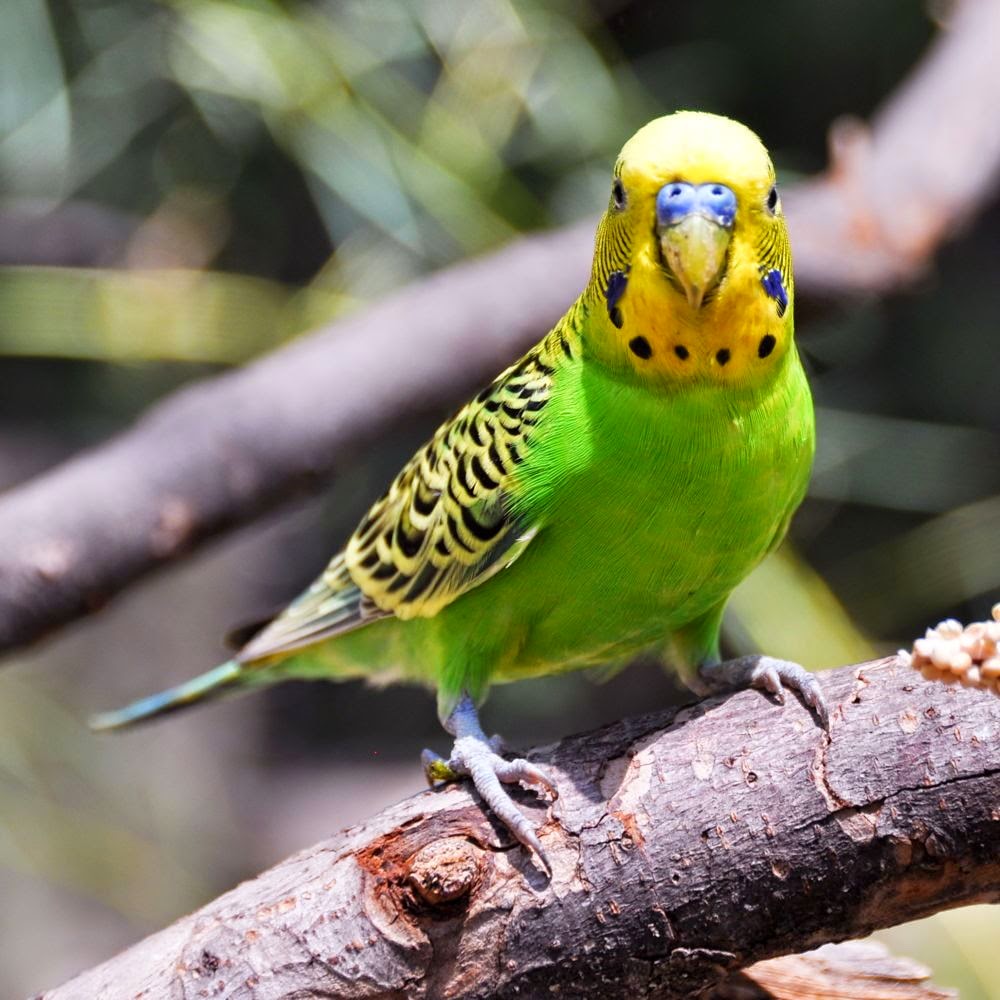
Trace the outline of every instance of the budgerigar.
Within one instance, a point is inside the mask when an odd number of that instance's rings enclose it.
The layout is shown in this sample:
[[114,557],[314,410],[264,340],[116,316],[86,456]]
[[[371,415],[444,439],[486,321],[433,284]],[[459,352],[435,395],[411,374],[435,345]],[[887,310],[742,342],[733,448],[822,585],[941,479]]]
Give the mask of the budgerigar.
[[719,662],[722,611],[733,588],[780,542],[805,491],[815,445],[811,396],[793,340],[793,285],[788,237],[770,157],[755,134],[732,119],[684,111],[648,123],[625,144],[611,175],[609,205],[598,227],[591,281],[552,331],[444,424],[398,475],[317,581],[226,663],[188,683],[94,719],[96,728],[115,728],[220,692],[293,678],[368,678],[416,681],[436,688],[440,720],[456,741],[447,761],[425,750],[424,766],[431,779],[468,776],[496,816],[548,866],[537,832],[501,785],[525,782],[556,793],[547,775],[526,760],[506,760],[482,731],[477,712],[491,684],[601,664],[619,665],[650,650],[707,687],[754,685],[782,698],[783,686],[797,690],[825,726],[828,713],[818,683],[800,665],[760,655]]

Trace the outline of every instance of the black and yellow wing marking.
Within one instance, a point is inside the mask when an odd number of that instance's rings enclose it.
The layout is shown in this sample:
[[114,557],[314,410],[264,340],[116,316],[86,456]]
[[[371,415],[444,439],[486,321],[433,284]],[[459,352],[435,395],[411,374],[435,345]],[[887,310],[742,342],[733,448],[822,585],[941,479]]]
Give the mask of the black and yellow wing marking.
[[573,355],[567,338],[556,331],[448,420],[404,468],[354,532],[344,551],[337,555],[316,582],[239,652],[238,659],[247,663],[314,643],[388,615],[404,619],[433,616],[457,597],[517,560],[539,529],[511,511],[510,490],[518,467],[524,460],[549,397],[558,354]]

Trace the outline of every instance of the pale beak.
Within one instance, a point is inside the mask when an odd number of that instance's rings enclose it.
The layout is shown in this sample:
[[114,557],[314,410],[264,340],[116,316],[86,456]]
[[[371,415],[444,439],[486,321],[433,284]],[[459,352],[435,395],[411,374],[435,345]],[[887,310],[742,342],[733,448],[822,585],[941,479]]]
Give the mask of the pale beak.
[[680,284],[691,307],[696,310],[700,308],[706,294],[718,284],[725,271],[736,210],[736,197],[727,186],[712,183],[695,186],[681,182],[674,182],[663,187],[658,194],[656,203],[657,233],[664,262]]

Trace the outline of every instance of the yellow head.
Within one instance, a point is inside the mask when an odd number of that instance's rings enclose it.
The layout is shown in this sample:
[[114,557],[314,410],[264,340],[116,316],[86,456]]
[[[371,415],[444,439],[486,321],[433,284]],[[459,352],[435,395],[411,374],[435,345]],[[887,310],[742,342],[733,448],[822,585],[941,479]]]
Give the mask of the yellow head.
[[668,387],[690,382],[752,385],[768,380],[791,347],[793,286],[787,231],[775,185],[774,169],[763,145],[752,131],[731,119],[705,113],[681,112],[651,121],[625,144],[615,166],[609,207],[598,228],[591,285],[586,296],[591,319],[584,347],[613,370]]

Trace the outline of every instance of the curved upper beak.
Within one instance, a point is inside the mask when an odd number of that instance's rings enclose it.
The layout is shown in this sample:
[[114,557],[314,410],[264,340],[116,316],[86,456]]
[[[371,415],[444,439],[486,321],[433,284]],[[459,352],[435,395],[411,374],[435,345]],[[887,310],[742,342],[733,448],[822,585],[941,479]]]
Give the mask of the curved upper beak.
[[681,285],[692,308],[699,309],[705,294],[717,285],[725,271],[737,204],[736,196],[730,188],[718,183],[709,183],[696,186],[682,182],[671,182],[659,190],[656,200],[656,228],[663,259]]

